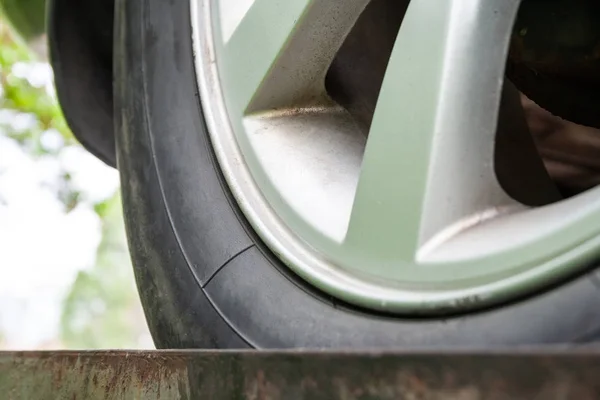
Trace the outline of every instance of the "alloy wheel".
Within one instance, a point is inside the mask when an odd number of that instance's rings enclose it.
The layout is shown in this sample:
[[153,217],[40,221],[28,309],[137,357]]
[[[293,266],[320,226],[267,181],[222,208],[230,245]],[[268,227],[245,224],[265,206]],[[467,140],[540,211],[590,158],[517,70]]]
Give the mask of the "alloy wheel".
[[[455,1],[413,0],[394,4],[395,14],[383,15],[380,28],[402,21],[398,31],[387,37],[390,51],[371,70],[382,72],[381,79],[356,67],[358,56],[345,62],[339,58],[367,14],[378,0],[242,0],[191,0],[198,85],[213,147],[226,179],[242,211],[264,242],[289,268],[320,289],[347,302],[382,311],[415,314],[436,314],[469,310],[503,302],[538,290],[584,269],[598,256],[600,247],[600,190],[594,189],[563,200],[536,160],[523,175],[521,186],[534,187],[532,200],[520,199],[499,177],[498,146],[503,138],[528,135],[524,117],[511,108],[518,91],[503,77],[513,29],[521,0],[461,0]],[[343,91],[362,82],[382,82],[366,97],[375,99],[371,106]],[[368,66],[370,50],[364,47],[358,53]],[[358,68],[362,73],[350,84],[343,83]]]

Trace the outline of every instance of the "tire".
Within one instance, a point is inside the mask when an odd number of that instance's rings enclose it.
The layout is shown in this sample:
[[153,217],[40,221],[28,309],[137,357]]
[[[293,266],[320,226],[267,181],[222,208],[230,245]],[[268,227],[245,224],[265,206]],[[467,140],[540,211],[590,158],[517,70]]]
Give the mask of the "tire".
[[71,131],[84,148],[108,165],[114,167],[116,163],[113,112],[112,85],[112,29],[113,3],[100,0],[89,1],[84,4],[71,0],[50,0],[48,4],[48,45],[50,53],[50,59],[54,73],[54,81],[58,99]]
[[592,341],[600,337],[600,276],[594,271],[531,297],[500,307],[447,318],[410,319],[376,313],[349,306],[313,289],[287,269],[259,240],[239,210],[220,171],[212,149],[199,102],[192,51],[189,2],[154,0],[127,1],[118,0],[116,5],[115,58],[115,129],[128,237],[139,290],[150,329],[158,348],[322,348],[361,347],[378,348],[417,347],[496,346],[553,343],[578,343]]

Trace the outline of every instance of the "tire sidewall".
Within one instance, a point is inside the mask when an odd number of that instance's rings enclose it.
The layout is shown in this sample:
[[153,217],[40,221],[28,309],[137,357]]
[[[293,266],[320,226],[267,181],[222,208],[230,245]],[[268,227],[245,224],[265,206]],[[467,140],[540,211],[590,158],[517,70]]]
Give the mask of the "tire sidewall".
[[293,348],[367,347],[371,348],[485,346],[580,342],[594,340],[600,333],[600,294],[595,271],[518,302],[476,313],[442,319],[411,319],[388,316],[350,307],[319,292],[290,272],[258,239],[239,210],[219,169],[204,121],[197,88],[192,48],[190,4],[186,1],[141,0],[137,3],[119,0],[116,5],[115,64],[115,105],[117,148],[129,242],[140,292],[150,327],[158,347]]

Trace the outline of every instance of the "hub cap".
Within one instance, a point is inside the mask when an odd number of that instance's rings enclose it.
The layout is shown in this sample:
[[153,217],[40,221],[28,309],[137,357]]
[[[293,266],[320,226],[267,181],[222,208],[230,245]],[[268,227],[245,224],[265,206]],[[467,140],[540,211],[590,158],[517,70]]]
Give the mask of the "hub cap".
[[[389,58],[372,113],[363,119],[325,84],[338,53],[368,10],[377,0],[192,0],[197,74],[204,112],[217,158],[238,203],[262,239],[293,271],[319,288],[347,302],[384,311],[423,314],[459,311],[485,306],[523,295],[581,270],[598,255],[600,223],[600,190],[594,189],[564,201],[537,163],[520,176],[521,186],[535,187],[531,201],[516,201],[508,186],[500,183],[496,148],[504,138],[529,136],[524,119],[511,105],[518,93],[503,77],[511,34],[520,0],[413,0],[402,6],[403,21],[398,33],[392,37]],[[344,83],[344,71],[351,71],[356,64],[349,62],[336,79]],[[369,47],[364,50],[368,62]]]

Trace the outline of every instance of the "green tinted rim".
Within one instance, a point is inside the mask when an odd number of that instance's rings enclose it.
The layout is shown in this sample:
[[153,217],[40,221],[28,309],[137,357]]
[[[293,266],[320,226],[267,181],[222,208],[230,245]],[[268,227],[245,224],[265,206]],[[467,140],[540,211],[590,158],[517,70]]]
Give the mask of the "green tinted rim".
[[504,79],[504,65],[520,0],[410,1],[387,68],[367,139],[361,133],[348,112],[329,98],[324,85],[325,75],[336,53],[369,0],[302,0],[292,2],[273,0],[244,0],[232,15],[224,1],[191,0],[198,83],[211,140],[224,175],[246,217],[270,249],[297,274],[320,289],[352,304],[389,312],[416,314],[437,314],[474,309],[495,304],[527,294],[583,270],[598,256],[600,225],[600,190],[594,189],[572,198],[534,209],[516,202],[501,188],[494,171],[494,146]]

